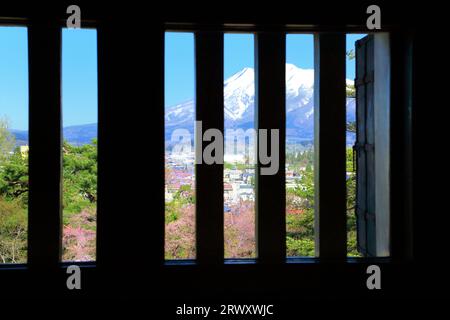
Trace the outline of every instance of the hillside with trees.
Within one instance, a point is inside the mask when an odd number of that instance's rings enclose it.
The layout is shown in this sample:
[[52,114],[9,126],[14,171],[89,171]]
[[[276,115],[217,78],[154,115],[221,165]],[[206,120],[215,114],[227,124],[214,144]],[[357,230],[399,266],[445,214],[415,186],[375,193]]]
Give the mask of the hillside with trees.
[[[95,260],[96,250],[95,245],[97,189],[97,141],[93,139],[92,143],[76,146],[64,142],[62,151],[63,159],[63,184],[62,188],[63,200],[63,260],[74,260],[78,261]],[[25,263],[27,254],[28,168],[28,154],[17,147],[14,138],[8,129],[8,122],[4,119],[0,119],[0,263]],[[292,171],[301,172],[296,178],[295,187],[286,189],[287,256],[314,256],[314,183],[313,150],[307,149],[300,153],[288,152],[285,158]],[[190,258],[195,257],[195,192],[191,186],[182,186],[170,202],[166,203],[166,259]],[[242,201],[225,212],[224,228],[225,236],[225,255],[235,257],[255,257],[255,217],[253,201]],[[347,208],[348,252],[349,256],[359,256],[356,247],[356,220],[354,212],[355,192],[355,176],[353,165],[353,153],[351,148],[347,148]],[[166,166],[166,175],[170,174],[171,168]],[[353,130],[354,124],[349,124],[348,130]]]
[[[63,197],[63,260],[74,260],[78,261],[95,260],[96,207],[97,197],[97,143],[95,139],[92,143],[79,146],[74,146],[64,141],[63,148],[63,187],[62,191]],[[4,119],[0,119],[0,263],[25,263],[27,259],[28,181],[28,151],[22,151],[16,144],[14,137],[8,129],[8,122]]]

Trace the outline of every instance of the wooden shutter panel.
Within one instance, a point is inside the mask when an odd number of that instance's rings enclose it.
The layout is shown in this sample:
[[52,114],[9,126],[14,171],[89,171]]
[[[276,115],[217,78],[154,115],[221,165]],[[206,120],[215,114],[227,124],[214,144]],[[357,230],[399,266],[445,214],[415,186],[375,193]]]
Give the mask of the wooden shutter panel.
[[356,201],[357,235],[358,251],[365,256],[376,256],[376,234],[375,230],[376,226],[375,213],[375,176],[374,111],[374,39],[371,34],[356,42],[356,77],[355,81],[356,95],[356,110],[357,130],[355,147],[357,160]]

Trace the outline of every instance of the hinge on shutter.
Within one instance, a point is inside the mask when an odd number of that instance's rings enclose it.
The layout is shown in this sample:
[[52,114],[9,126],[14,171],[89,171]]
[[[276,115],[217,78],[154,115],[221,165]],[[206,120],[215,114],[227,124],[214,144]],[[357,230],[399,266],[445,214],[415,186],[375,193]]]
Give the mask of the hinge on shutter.
[[366,151],[373,151],[374,149],[374,144],[362,143],[355,143],[354,148],[357,151],[359,151],[363,149]]
[[368,220],[375,220],[375,214],[373,213],[371,213],[367,211],[365,211],[364,214],[365,219]]
[[355,206],[356,217],[357,216],[362,216],[367,220],[375,220],[375,214],[362,209],[357,203]]
[[370,71],[370,72],[366,74],[363,78],[355,78],[354,80],[354,84],[356,88],[356,86],[360,86],[373,82],[374,80],[374,71]]
[[357,142],[355,143],[353,148],[357,151],[359,151],[363,148],[364,148],[365,143],[364,145],[364,143]]
[[354,82],[354,86],[356,87],[361,86],[365,84],[364,79],[359,78],[355,78]]
[[373,70],[368,73],[366,75],[364,79],[366,84],[369,83],[373,82],[374,80],[374,72]]

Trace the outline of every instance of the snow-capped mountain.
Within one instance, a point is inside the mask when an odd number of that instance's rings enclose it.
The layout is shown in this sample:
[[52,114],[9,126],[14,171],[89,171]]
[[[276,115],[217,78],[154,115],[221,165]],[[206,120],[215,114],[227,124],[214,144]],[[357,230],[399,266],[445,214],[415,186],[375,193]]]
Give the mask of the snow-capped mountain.
[[[287,120],[286,127],[288,140],[312,140],[314,135],[313,130],[314,118],[313,120],[314,99],[313,95],[314,85],[314,70],[310,69],[302,69],[292,64],[286,64],[286,104]],[[240,128],[244,129],[254,127],[254,103],[255,99],[254,70],[251,68],[245,68],[224,81],[224,108],[225,128]],[[165,114],[166,132],[166,139],[170,139],[171,134],[174,129],[183,128],[193,132],[193,124],[195,120],[195,100],[190,100],[180,104],[166,108]],[[347,98],[347,121],[354,121],[355,115],[355,102],[353,98]],[[352,81],[347,80],[348,83]]]
[[224,82],[224,112],[226,120],[237,121],[248,117],[254,106],[254,94],[255,90],[254,81],[254,70],[251,68],[245,68],[228,79]]

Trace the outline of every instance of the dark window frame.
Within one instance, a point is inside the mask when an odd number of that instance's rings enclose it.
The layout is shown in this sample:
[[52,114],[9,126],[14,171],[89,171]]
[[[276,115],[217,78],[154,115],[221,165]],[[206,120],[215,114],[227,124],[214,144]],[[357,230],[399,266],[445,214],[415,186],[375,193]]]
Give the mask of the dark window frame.
[[[29,34],[30,146],[30,210],[29,260],[27,265],[0,265],[0,275],[17,279],[31,279],[33,283],[39,282],[37,275],[55,273],[51,287],[61,288],[56,279],[64,278],[64,268],[71,264],[79,264],[87,274],[87,278],[95,283],[95,275],[103,277],[114,269],[117,262],[113,249],[124,248],[114,237],[114,228],[120,225],[117,215],[111,215],[115,207],[107,201],[115,195],[107,175],[113,171],[107,164],[107,159],[114,154],[112,147],[103,142],[105,138],[111,136],[117,122],[112,119],[117,115],[106,107],[114,98],[113,90],[116,86],[111,67],[118,66],[120,62],[106,56],[108,51],[118,47],[113,36],[114,26],[98,18],[89,19],[84,26],[96,27],[98,32],[99,158],[97,261],[81,263],[60,262],[61,238],[61,212],[60,207],[61,191],[56,185],[60,183],[61,173],[61,113],[60,96],[61,57],[54,54],[61,51],[61,30],[64,26],[60,17],[43,15],[44,18],[0,19],[0,24],[27,26]],[[159,179],[156,186],[161,190],[154,211],[161,213],[152,217],[151,236],[144,239],[153,242],[145,247],[153,252],[151,269],[163,276],[173,276],[173,284],[181,280],[179,276],[189,274],[193,277],[187,283],[195,287],[196,282],[209,287],[201,277],[204,270],[216,275],[238,272],[244,279],[250,270],[255,274],[281,270],[287,274],[274,277],[274,283],[294,273],[305,280],[306,286],[316,286],[323,271],[338,274],[352,269],[351,265],[364,266],[375,262],[392,267],[394,261],[409,261],[412,253],[411,226],[408,222],[411,218],[411,201],[410,186],[403,183],[411,168],[411,161],[408,155],[392,149],[392,168],[404,168],[391,176],[393,194],[402,196],[399,200],[392,196],[391,207],[400,210],[401,214],[392,217],[392,256],[388,258],[346,258],[345,243],[341,240],[344,230],[335,235],[339,241],[333,245],[329,237],[325,242],[331,246],[322,250],[326,253],[317,258],[283,258],[284,253],[280,255],[285,239],[281,237],[275,252],[267,252],[267,260],[249,259],[238,260],[217,258],[217,247],[213,265],[205,261],[164,261],[164,178],[163,174],[164,158],[163,132],[164,124],[163,84],[164,74],[164,31],[187,31],[220,33],[227,32],[253,32],[257,34],[296,33],[315,33],[316,45],[334,43],[345,44],[345,32],[367,32],[364,26],[349,27],[335,26],[301,26],[265,25],[261,27],[253,25],[174,24],[159,22],[154,23],[150,35],[156,43],[154,47],[160,60],[152,63],[156,71],[156,79],[162,83],[155,90],[156,94],[151,100],[161,107],[155,114],[160,123],[157,127],[160,169]],[[406,36],[394,28],[389,29],[391,36],[391,56],[394,61],[391,73],[398,82],[392,81],[392,93],[391,100],[401,106],[391,116],[391,120],[401,121],[401,126],[391,126],[392,144],[399,142],[410,152],[410,119],[404,115],[411,113],[411,73],[404,72],[411,69],[411,37]],[[324,54],[321,58],[329,68],[321,69],[320,77],[333,76],[331,65],[334,60]],[[41,82],[43,76],[45,80],[48,96],[36,92],[38,77]],[[344,75],[342,94],[330,87],[322,90],[338,98],[345,94],[345,79]],[[41,103],[49,103],[56,107],[48,113],[37,112]],[[269,220],[263,222],[260,231],[264,234],[265,223],[274,222],[285,228],[280,217],[273,221],[264,214]],[[37,173],[45,166],[52,174],[52,180]],[[125,273],[132,273],[137,264],[121,266]],[[328,193],[330,201],[339,205],[345,198],[334,197]],[[318,120],[320,126],[329,123],[331,114]],[[262,68],[273,74],[275,67],[263,63]],[[38,189],[48,191],[45,198],[36,198],[35,194],[42,196]],[[323,216],[329,222],[336,221],[329,214]],[[325,153],[336,147],[335,143],[325,148]],[[39,215],[49,208],[53,208],[47,216]],[[341,47],[339,54],[344,58],[339,67],[346,64]],[[280,193],[274,203],[284,202]],[[342,122],[332,128],[341,130]],[[53,163],[48,161],[48,154],[52,154]],[[339,190],[345,193],[345,182]],[[338,30],[339,35],[331,34],[332,30]],[[47,126],[38,125],[41,119]],[[280,50],[273,53],[280,58]],[[284,161],[280,161],[280,168],[284,168]],[[217,178],[222,177],[222,173],[216,172]],[[341,215],[337,222],[343,225]],[[19,285],[25,285],[22,280],[18,280]],[[331,169],[333,175],[337,173],[336,169]],[[219,227],[222,222],[215,220]],[[341,161],[346,161],[344,153]],[[327,162],[319,162],[323,167]],[[49,30],[53,30],[49,39]],[[44,47],[41,41],[47,41]],[[144,57],[145,50],[139,57]]]

